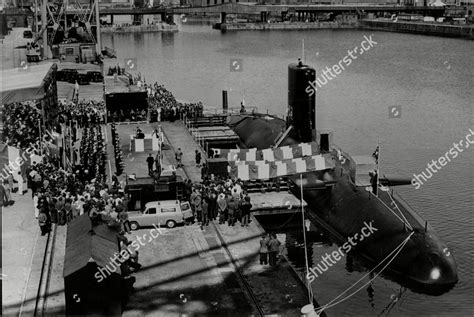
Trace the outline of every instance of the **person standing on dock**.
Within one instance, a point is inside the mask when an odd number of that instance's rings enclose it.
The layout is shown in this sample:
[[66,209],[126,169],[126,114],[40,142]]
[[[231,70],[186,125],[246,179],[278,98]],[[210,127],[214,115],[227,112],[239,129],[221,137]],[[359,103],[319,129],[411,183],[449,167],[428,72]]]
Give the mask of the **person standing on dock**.
[[378,182],[378,178],[377,171],[375,170],[369,172],[371,186],[372,188],[372,193],[375,195],[377,195]]
[[208,173],[208,165],[207,165],[205,160],[202,164],[201,171],[201,179],[203,180],[207,177]]
[[201,153],[197,150],[195,150],[195,158],[196,166],[199,167],[200,167],[201,163],[201,159],[202,159]]
[[79,96],[79,85],[77,80],[76,79],[74,86],[73,96],[72,101],[74,102],[78,102]]
[[183,167],[182,163],[182,159],[183,153],[179,147],[176,153],[175,152],[175,156],[177,163],[177,168]]
[[209,216],[210,220],[215,220],[217,216],[217,196],[215,191],[213,190],[211,190],[211,192],[209,196],[208,195],[209,205]]
[[227,210],[227,203],[226,196],[224,193],[220,193],[217,199],[218,212],[219,216],[219,224],[223,224],[227,219],[227,214],[226,216]]
[[3,206],[7,207],[9,203],[8,198],[6,194],[6,191],[3,185],[0,182],[0,210],[1,210]]
[[47,215],[44,213],[40,213],[38,217],[38,221],[41,231],[41,235],[43,236],[47,234],[49,232],[48,227],[48,222]]
[[161,159],[160,157],[161,155],[159,150],[157,154],[155,157],[155,161],[156,169],[158,173],[158,178],[161,174],[161,165],[160,163]]
[[242,218],[241,222],[241,226],[244,227],[244,226],[248,226],[250,214],[250,211],[252,207],[252,205],[250,202],[250,197],[246,195],[242,201],[240,208]]
[[201,222],[202,218],[202,198],[201,194],[199,190],[197,190],[196,193],[197,195],[195,196],[193,201],[195,209],[196,217],[198,222]]
[[196,214],[195,205],[194,201],[198,194],[197,193],[197,189],[193,187],[192,186],[190,197],[189,195],[189,200],[191,204],[191,207],[194,218]]
[[228,226],[234,226],[235,224],[235,218],[237,211],[237,203],[234,198],[235,197],[230,196],[230,199],[228,203],[227,202],[228,210]]
[[153,169],[154,159],[152,155],[152,154],[151,152],[146,160],[148,167],[148,174],[151,175],[153,174]]
[[11,198],[11,189],[10,185],[8,181],[8,179],[4,179],[3,184],[5,194],[6,194],[8,205],[5,202],[5,206],[12,205],[13,205],[13,200]]
[[260,252],[259,250],[260,256],[260,264],[263,265],[267,265],[268,263],[268,247],[269,239],[267,233],[263,234],[261,239],[260,242]]
[[214,158],[214,150],[212,148],[208,148],[207,155],[208,153],[208,158]]
[[203,230],[203,226],[208,226],[209,224],[209,209],[208,198],[206,197],[205,196],[202,200],[202,215],[201,230]]
[[268,243],[269,253],[269,262],[270,266],[275,266],[276,264],[277,259],[277,255],[279,252],[279,248],[281,244],[281,243],[277,238],[275,233],[271,233],[271,238]]

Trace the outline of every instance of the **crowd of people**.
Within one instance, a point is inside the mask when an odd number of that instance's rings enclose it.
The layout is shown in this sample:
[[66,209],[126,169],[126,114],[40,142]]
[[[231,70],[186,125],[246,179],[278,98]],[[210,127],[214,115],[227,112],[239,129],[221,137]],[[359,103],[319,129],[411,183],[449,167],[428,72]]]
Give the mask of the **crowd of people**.
[[137,122],[146,121],[147,119],[147,113],[145,109],[141,109],[137,107],[134,108],[130,107],[129,108],[121,109],[116,111],[112,111],[109,116],[108,119],[109,122],[124,122],[128,120],[131,122]]
[[117,64],[116,66],[109,66],[107,72],[107,76],[122,75],[126,74],[125,73],[125,68],[119,67],[121,66]]
[[60,117],[59,123],[64,123],[68,124],[71,122],[77,122],[78,127],[82,128],[91,124],[105,124],[105,119],[106,111],[104,101],[88,100],[82,99],[75,103],[63,101],[60,101],[58,106]]
[[118,134],[116,129],[116,125],[112,122],[111,129],[112,138],[112,142],[114,149],[114,154],[116,169],[117,175],[121,175],[125,167],[125,164],[123,156],[123,152],[121,148],[121,144],[119,135]]
[[148,94],[148,98],[150,117],[150,122],[163,121],[172,121],[178,120],[184,117],[193,118],[193,117],[202,116],[203,110],[203,105],[201,102],[195,103],[182,103],[178,102],[171,92],[167,90],[164,86],[157,83],[152,84],[154,85],[149,85],[145,84]]
[[[220,225],[235,226],[238,221],[241,227],[247,227],[250,222],[250,217],[252,205],[245,183],[238,179],[234,180],[230,178],[223,178],[211,175],[211,177],[203,177],[202,183],[198,184],[194,184],[188,179],[185,183],[185,191],[186,197],[190,202],[193,213],[193,217],[186,219],[187,224],[193,224],[197,221],[203,231],[205,226],[208,226],[210,221],[214,221]],[[260,242],[260,264],[273,266],[277,265],[278,257],[280,250],[281,243],[277,238],[275,233],[264,234]]]
[[100,204],[102,198],[103,205],[112,204],[112,199],[117,203],[118,188],[119,184],[115,184],[116,188],[109,193],[106,183],[106,151],[101,127],[97,124],[90,124],[83,130],[80,145],[75,154],[80,156],[80,165],[75,165],[71,172],[66,169],[58,156],[54,155],[44,155],[40,163],[34,162],[27,170],[28,186],[32,191],[35,216],[38,220],[43,235],[50,231],[52,222],[62,226],[72,219],[84,213],[93,211],[91,206],[96,203]]
[[41,118],[40,112],[37,107],[34,101],[28,102],[20,102],[7,104],[3,106],[2,113],[3,130],[2,137],[3,142],[10,146],[14,146],[18,148],[26,148],[40,139],[40,133],[39,126]]
[[218,177],[212,177],[210,178],[205,178],[201,184],[193,184],[189,179],[185,183],[185,193],[187,198],[190,202],[194,217],[190,222],[198,221],[201,225],[201,227],[209,225],[209,221],[218,220],[219,225],[227,223],[228,226],[235,226],[237,220],[242,227],[248,226],[250,219],[250,211],[252,207],[251,201],[245,188],[240,180],[222,179]]
[[85,178],[92,178],[96,179],[100,182],[105,182],[106,178],[106,147],[102,130],[101,125],[91,125],[88,127],[84,128],[80,145],[80,161],[81,169],[85,175]]
[[75,139],[76,128],[81,128],[91,124],[101,124],[105,123],[105,106],[103,101],[85,100],[81,100],[77,103],[59,101],[57,109],[57,122],[49,123],[42,122],[40,107],[35,101],[12,103],[4,105],[2,112],[3,131],[2,132],[2,141],[10,146],[14,146],[22,150],[33,147],[38,147],[38,141],[45,141],[49,137],[43,130],[40,137],[40,123],[49,130],[61,133],[60,124],[72,125],[73,135]]

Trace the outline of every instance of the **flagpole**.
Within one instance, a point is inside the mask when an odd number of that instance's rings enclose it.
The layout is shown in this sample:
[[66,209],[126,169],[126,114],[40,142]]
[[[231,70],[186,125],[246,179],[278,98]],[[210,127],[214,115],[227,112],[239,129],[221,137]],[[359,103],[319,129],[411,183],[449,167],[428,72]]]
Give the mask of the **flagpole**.
[[[300,202],[302,218],[303,231],[304,243],[305,257],[306,271],[306,275],[304,276],[308,276],[309,272],[309,267],[307,249],[306,235],[305,220],[304,212],[303,199],[303,191],[302,172],[300,175]],[[308,278],[307,280],[308,294],[309,304],[312,304],[312,293],[311,284]]]
[[380,147],[380,141],[378,141],[377,152],[377,172],[376,189],[376,196],[378,197],[379,184],[380,172],[380,167],[379,169],[380,163],[380,159],[381,157],[380,152],[381,154]]

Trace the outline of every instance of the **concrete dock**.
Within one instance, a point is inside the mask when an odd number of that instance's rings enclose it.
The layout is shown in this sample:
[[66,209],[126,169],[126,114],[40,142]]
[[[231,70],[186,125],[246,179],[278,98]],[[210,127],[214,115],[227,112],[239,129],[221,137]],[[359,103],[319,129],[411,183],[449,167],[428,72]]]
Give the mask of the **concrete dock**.
[[[286,260],[281,258],[279,265],[275,267],[259,265],[259,241],[264,231],[252,215],[252,221],[248,227],[241,227],[239,222],[235,226],[219,225],[216,221],[202,228],[197,224],[169,229],[162,229],[162,234],[145,245],[140,251],[140,263],[144,266],[136,275],[135,291],[127,305],[124,316],[155,315],[160,316],[209,315],[221,316],[278,314],[282,316],[300,316],[300,309],[309,302],[306,289]],[[138,125],[146,134],[158,125],[162,127],[169,149],[164,151],[164,165],[175,165],[174,149],[182,148],[184,168],[176,170],[178,174],[188,177],[194,182],[201,182],[201,173],[194,160],[194,150],[202,150],[180,120],[176,122],[163,122]],[[117,126],[126,165],[124,172],[143,176],[147,175],[146,158],[151,151],[136,153],[129,153],[129,135],[134,133],[137,124],[123,124]],[[251,200],[255,200],[256,210],[278,208],[277,203],[282,210],[299,209],[299,202],[290,192],[251,194]],[[129,239],[148,234],[148,228],[132,232]],[[110,128],[106,137],[110,138]],[[280,202],[274,199],[280,196]],[[291,201],[291,206],[285,201]]]

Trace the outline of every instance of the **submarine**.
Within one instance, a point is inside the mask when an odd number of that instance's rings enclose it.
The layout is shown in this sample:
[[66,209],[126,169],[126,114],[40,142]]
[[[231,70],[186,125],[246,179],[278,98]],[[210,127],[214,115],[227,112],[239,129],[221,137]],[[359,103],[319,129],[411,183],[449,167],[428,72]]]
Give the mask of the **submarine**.
[[452,289],[458,281],[456,262],[453,253],[437,235],[431,226],[417,214],[401,196],[393,192],[390,187],[411,184],[411,179],[390,175],[379,175],[375,178],[370,178],[368,169],[378,156],[353,157],[332,143],[332,131],[316,131],[316,91],[308,93],[308,88],[315,79],[316,73],[315,69],[300,62],[288,65],[288,111],[286,120],[266,114],[244,113],[228,116],[228,126],[240,137],[240,148],[255,148],[259,150],[315,141],[321,154],[329,155],[335,163],[328,169],[288,176],[292,193],[299,198],[302,186],[303,198],[309,207],[308,218],[318,223],[328,231],[340,246],[356,235],[367,223],[376,228],[370,236],[358,242],[353,250],[371,266],[385,265],[384,275],[416,292],[431,295],[439,295]]

